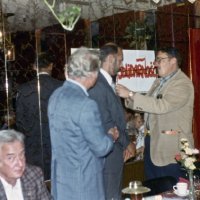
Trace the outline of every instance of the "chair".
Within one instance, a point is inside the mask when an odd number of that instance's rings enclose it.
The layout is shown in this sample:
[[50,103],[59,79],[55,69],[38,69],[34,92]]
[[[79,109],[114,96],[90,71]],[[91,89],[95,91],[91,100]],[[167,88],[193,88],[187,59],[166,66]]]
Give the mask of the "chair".
[[122,188],[128,187],[129,183],[130,182],[136,180],[141,181],[141,182],[145,180],[144,169],[144,162],[143,160],[140,160],[136,161],[130,161],[126,163],[125,163],[124,167],[123,176],[122,184]]
[[153,179],[148,179],[150,180],[143,181],[143,186],[145,186],[151,189],[151,191],[149,192],[144,194],[144,196],[148,196],[155,195],[165,192],[169,190],[172,190],[174,185],[176,185],[177,181],[175,177],[167,176],[163,176],[165,177],[161,177]]

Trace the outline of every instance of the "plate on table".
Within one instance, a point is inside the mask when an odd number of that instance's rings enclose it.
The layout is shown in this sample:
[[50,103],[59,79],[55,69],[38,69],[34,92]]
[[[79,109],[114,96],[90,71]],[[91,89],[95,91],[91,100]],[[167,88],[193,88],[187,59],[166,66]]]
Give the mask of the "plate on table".
[[189,190],[187,190],[186,194],[182,195],[184,194],[180,194],[175,190],[174,189],[174,194],[175,194],[180,197],[185,197],[189,195]]
[[141,186],[137,188],[130,188],[128,187],[123,189],[122,192],[122,193],[127,194],[141,194],[151,191],[151,189],[146,187]]

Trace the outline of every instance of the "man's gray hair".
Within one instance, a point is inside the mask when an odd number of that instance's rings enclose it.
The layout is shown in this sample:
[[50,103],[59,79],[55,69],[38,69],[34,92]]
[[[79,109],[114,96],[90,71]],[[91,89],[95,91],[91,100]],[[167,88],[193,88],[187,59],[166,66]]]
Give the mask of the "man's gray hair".
[[68,72],[69,77],[73,78],[74,77],[87,77],[89,73],[98,71],[100,66],[99,53],[99,51],[95,50],[91,50],[87,48],[83,47],[82,47],[78,49],[70,56],[70,57],[68,61],[68,65],[66,69],[66,72]]
[[12,142],[17,141],[22,142],[20,143],[24,144],[24,135],[22,133],[18,132],[13,129],[10,129],[6,130],[0,130],[0,148],[3,144]]

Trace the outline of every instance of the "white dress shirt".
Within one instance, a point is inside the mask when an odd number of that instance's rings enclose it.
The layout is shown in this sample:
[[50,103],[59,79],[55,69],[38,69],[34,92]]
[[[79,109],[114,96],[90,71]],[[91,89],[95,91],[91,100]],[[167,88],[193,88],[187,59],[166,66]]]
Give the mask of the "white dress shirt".
[[100,71],[105,78],[111,87],[112,86],[112,82],[113,84],[112,78],[109,73],[104,70],[105,69],[100,68]]
[[6,194],[7,200],[24,200],[22,190],[21,183],[20,179],[17,179],[16,184],[17,185],[13,186],[5,181],[1,176],[0,179],[2,183]]
[[104,76],[108,83],[112,88],[115,93],[115,83],[114,83],[112,78],[109,73],[105,71],[105,70],[101,68],[100,71],[103,76]]

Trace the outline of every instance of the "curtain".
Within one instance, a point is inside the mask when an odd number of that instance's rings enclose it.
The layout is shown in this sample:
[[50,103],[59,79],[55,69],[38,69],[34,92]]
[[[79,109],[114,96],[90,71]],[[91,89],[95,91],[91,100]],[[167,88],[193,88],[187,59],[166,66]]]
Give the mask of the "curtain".
[[196,148],[200,149],[200,29],[189,29],[189,58],[190,76],[193,82],[194,86],[195,95],[194,108],[193,128],[194,139],[195,145]]

